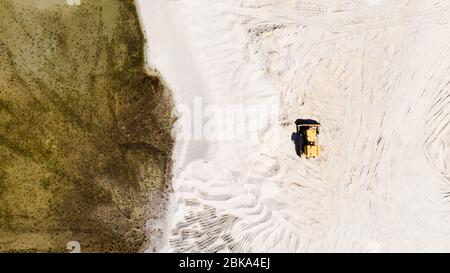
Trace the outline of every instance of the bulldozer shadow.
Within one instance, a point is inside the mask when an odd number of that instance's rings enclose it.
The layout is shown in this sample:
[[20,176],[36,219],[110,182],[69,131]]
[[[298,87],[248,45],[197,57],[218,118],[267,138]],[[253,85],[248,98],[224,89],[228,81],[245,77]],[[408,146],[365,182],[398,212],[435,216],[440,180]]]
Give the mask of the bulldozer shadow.
[[302,153],[302,138],[299,133],[295,132],[293,132],[291,136],[291,139],[294,143],[295,147],[295,151],[298,156],[301,157]]

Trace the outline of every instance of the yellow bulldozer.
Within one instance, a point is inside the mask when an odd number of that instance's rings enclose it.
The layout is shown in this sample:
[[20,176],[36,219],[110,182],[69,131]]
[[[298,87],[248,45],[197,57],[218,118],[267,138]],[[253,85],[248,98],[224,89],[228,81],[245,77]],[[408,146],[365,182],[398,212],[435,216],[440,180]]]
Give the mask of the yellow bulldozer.
[[314,158],[320,155],[320,147],[318,144],[318,137],[320,130],[320,123],[312,120],[297,120],[296,122],[297,134],[296,138],[297,154],[301,157],[302,153],[307,159]]

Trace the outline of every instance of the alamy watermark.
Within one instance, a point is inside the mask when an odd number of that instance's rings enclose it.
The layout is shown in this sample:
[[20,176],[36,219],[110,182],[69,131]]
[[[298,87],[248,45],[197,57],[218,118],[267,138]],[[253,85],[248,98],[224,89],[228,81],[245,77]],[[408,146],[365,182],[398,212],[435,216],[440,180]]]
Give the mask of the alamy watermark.
[[71,6],[77,6],[81,5],[81,0],[66,0],[67,4]]
[[66,249],[70,251],[69,253],[81,253],[81,246],[79,242],[75,241],[71,241],[67,243],[66,248]]
[[270,141],[273,142],[278,141],[278,135],[275,131],[278,127],[273,125],[278,124],[279,118],[279,105],[262,104],[258,105],[250,104],[243,105],[235,104],[205,104],[203,97],[194,97],[191,105],[180,104],[176,105],[176,109],[178,116],[176,137],[180,140],[232,141],[255,142],[260,142],[265,133],[270,129],[273,135]]

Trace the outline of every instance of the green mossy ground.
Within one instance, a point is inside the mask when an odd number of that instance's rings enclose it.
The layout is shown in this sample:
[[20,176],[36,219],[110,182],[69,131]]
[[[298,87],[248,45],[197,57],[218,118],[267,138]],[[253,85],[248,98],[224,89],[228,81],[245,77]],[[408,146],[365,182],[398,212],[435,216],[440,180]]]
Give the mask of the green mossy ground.
[[46,0],[0,0],[0,251],[64,252],[68,241],[79,241],[84,252],[136,252],[149,243],[144,231],[145,221],[154,216],[149,200],[160,197],[164,187],[173,142],[170,131],[173,121],[170,95],[157,74],[149,75],[144,72],[144,41],[134,3],[130,0],[82,0],[81,6],[67,6],[64,1]]

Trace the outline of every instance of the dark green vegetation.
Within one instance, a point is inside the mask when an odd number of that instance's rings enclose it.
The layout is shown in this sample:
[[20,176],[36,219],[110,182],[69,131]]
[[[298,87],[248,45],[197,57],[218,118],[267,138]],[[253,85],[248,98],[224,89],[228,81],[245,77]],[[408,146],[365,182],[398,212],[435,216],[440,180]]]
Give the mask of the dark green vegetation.
[[150,244],[144,232],[145,221],[157,215],[149,204],[153,202],[159,203],[165,185],[172,147],[171,127],[173,123],[171,97],[156,73],[144,73],[143,39],[134,2],[130,0],[82,0],[81,6],[69,6],[58,0],[0,0],[0,252],[15,251],[64,252],[68,241],[79,241],[83,252],[135,252]]

